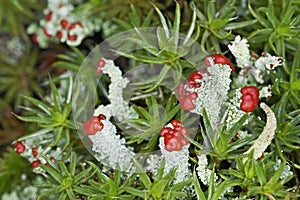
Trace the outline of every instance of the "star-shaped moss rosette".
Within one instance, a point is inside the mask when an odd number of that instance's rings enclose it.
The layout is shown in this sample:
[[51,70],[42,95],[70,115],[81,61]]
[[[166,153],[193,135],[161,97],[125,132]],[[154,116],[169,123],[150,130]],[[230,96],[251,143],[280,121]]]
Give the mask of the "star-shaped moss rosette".
[[222,40],[232,38],[233,36],[232,32],[237,29],[250,26],[256,23],[258,21],[255,19],[245,19],[242,21],[238,21],[239,17],[237,13],[236,2],[234,1],[227,1],[222,3],[224,4],[219,4],[219,2],[213,1],[207,1],[199,3],[195,3],[197,18],[201,28],[200,45],[203,51],[207,54],[212,51],[221,52],[221,46]]
[[28,110],[27,116],[17,116],[17,118],[23,121],[36,124],[39,128],[30,134],[27,134],[19,138],[15,143],[15,151],[30,162],[34,172],[40,174],[46,172],[40,167],[43,165],[49,165],[44,157],[47,156],[54,161],[59,160],[68,156],[65,150],[70,143],[70,136],[75,127],[73,122],[70,118],[71,104],[71,97],[73,84],[72,83],[72,78],[70,78],[67,92],[64,96],[63,92],[59,92],[51,78],[50,79],[50,86],[52,90],[52,97],[54,101],[54,106],[50,103],[39,100],[32,97],[24,97],[37,108],[29,108],[25,107],[22,108]]
[[[145,63],[156,64],[160,64],[164,65],[158,78],[152,81],[152,84],[147,84],[144,90],[148,92],[155,90],[167,76],[171,69],[175,69],[179,73],[183,72],[183,68],[188,68],[192,66],[181,58],[184,58],[191,56],[189,51],[194,48],[198,47],[196,41],[200,33],[200,29],[196,22],[196,12],[194,7],[193,9],[193,13],[190,25],[187,31],[186,35],[180,33],[181,23],[181,12],[179,3],[176,1],[176,9],[174,18],[174,22],[169,22],[162,12],[153,4],[154,9],[158,15],[161,23],[161,27],[144,29],[140,29],[136,28],[131,31],[130,37],[127,37],[128,43],[131,43],[134,48],[129,52],[116,49],[112,50],[119,55],[131,59]],[[147,51],[142,53],[138,49],[140,49]],[[201,58],[197,58],[194,62],[198,62]],[[185,62],[184,66],[181,62]]]
[[22,98],[22,96],[35,96],[33,95],[42,96],[44,92],[38,80],[39,78],[39,70],[35,67],[39,61],[39,56],[38,49],[32,48],[27,47],[23,55],[18,60],[13,62],[8,59],[1,59],[0,72],[0,92],[2,95],[4,101],[13,106],[16,111],[17,107],[23,105],[28,106],[29,102],[26,98]]
[[36,0],[31,0],[27,1],[23,0],[17,0],[15,1],[0,1],[0,25],[2,28],[2,30],[6,30],[14,35],[20,35],[23,37],[27,36],[26,35],[26,24],[27,24],[36,17],[35,12],[36,11],[42,9],[44,5],[40,2]]
[[[255,29],[250,33],[248,37],[251,43],[256,46],[257,45],[261,46],[262,42],[264,44],[263,49],[266,51],[272,51],[284,58],[286,57],[285,53],[288,52],[294,54],[298,49],[300,41],[299,36],[299,27],[300,23],[299,20],[294,20],[299,18],[298,5],[291,1],[277,2],[276,7],[279,9],[275,12],[275,1],[271,1],[271,2],[264,6],[257,8],[254,4],[248,3],[248,9],[253,17],[258,21],[251,27]],[[292,44],[298,44],[295,46]]]

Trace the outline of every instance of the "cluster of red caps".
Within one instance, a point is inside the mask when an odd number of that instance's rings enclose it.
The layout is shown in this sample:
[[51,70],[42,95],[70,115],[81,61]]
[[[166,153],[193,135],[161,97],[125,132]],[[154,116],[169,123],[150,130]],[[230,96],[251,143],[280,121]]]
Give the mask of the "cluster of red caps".
[[244,86],[240,91],[242,94],[242,100],[240,104],[240,109],[244,111],[245,112],[251,112],[255,109],[258,104],[259,100],[259,91],[256,87],[252,86]]
[[[82,28],[83,27],[81,22],[79,21],[73,22],[75,23],[71,23],[66,19],[61,19],[59,22],[60,26],[60,30],[57,31],[55,36],[60,40],[67,31],[67,37],[69,41],[74,41],[76,40],[78,36],[75,34],[71,35],[69,32],[74,29],[78,26]],[[52,20],[53,16],[53,11],[49,11],[45,16],[45,21],[48,22]],[[44,26],[42,29],[46,37],[50,38],[54,37]],[[37,44],[38,42],[38,36],[37,34],[33,34],[32,37],[33,42]],[[62,3],[59,7],[60,10],[63,6],[63,4]]]
[[213,59],[214,64],[221,64],[225,65],[225,64],[230,66],[231,70],[232,73],[235,69],[234,66],[230,60],[226,57],[220,54],[213,54],[204,58],[204,65],[208,67],[210,66],[210,62],[209,59]]
[[[256,87],[252,86],[245,86],[247,87],[243,87],[240,92],[242,93],[242,100],[240,105],[240,109],[246,112],[251,112],[255,109],[258,104],[259,100],[259,91]],[[234,67],[230,60],[226,57],[219,54],[213,54],[209,57],[213,58],[214,63],[217,64],[226,64],[230,66],[231,70],[231,72],[233,72],[235,68]],[[210,63],[208,58],[207,56],[204,60],[204,65],[209,66],[210,66]]]
[[[180,83],[177,88],[178,94],[178,99],[180,103],[182,109],[187,110],[193,110],[195,107],[193,100],[197,99],[198,96],[196,92],[190,92],[184,89],[184,84]],[[191,73],[187,81],[187,84],[189,88],[198,88],[202,86],[199,82],[203,77],[204,74],[209,75],[211,74],[208,71],[204,70],[198,70]],[[203,62],[205,66],[210,67],[210,64],[209,59],[211,58],[214,62],[216,64],[225,64],[230,66],[232,72],[233,70],[234,72],[234,67],[230,60],[226,57],[220,54],[212,54],[212,55],[205,57]]]
[[104,67],[106,63],[104,59],[100,59],[97,61],[96,72],[97,74],[101,74],[102,72],[102,68]]
[[[242,96],[242,100],[240,105],[240,109],[246,112],[251,112],[255,109],[258,104],[259,100],[259,91],[256,87],[252,86],[246,86],[241,89]],[[183,83],[180,83],[177,88],[178,94],[178,99],[180,103],[182,109],[187,110],[193,110],[195,107],[193,100],[197,99],[198,96],[196,92],[190,92],[185,89]],[[215,64],[225,64],[230,66],[231,70],[231,72],[233,72],[235,68],[234,67],[230,60],[226,57],[220,54],[213,54],[204,58],[204,65],[208,67],[210,67],[210,63],[209,59],[212,59]],[[200,83],[198,82],[203,78],[203,74],[210,75],[206,70],[197,70],[199,71],[192,72],[189,77],[187,81],[187,84],[189,88],[197,88],[201,87]]]
[[[15,149],[16,153],[21,154],[25,152],[26,148],[22,141],[18,141],[15,146]],[[37,168],[41,163],[42,162],[38,159],[31,162],[32,169],[33,168]],[[32,155],[36,158],[38,155],[38,151],[36,147],[33,147],[31,150]],[[52,157],[51,156],[51,160],[55,161],[56,160]],[[49,163],[44,164],[47,166],[50,166]]]
[[196,92],[190,92],[185,89],[183,83],[180,83],[178,86],[177,90],[178,92],[178,99],[180,103],[181,108],[185,110],[193,110],[195,107],[193,100],[197,99],[198,95]]
[[188,140],[183,136],[189,136],[187,129],[183,127],[181,122],[178,120],[173,120],[169,123],[173,126],[173,128],[169,127],[165,127],[161,129],[160,134],[161,137],[164,137],[164,141],[165,149],[170,152],[175,151],[180,151],[183,147],[184,146],[188,144]]
[[88,135],[95,135],[96,133],[96,132],[100,131],[104,128],[104,124],[100,121],[106,119],[106,116],[102,114],[101,114],[97,116],[92,116],[91,118],[86,121],[83,122],[83,127],[85,131]]

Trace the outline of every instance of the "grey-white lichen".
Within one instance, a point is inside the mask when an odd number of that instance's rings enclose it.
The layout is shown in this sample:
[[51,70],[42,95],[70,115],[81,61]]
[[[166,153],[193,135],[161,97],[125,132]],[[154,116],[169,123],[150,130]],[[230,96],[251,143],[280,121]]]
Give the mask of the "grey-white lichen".
[[[240,88],[239,88],[235,90],[235,94],[234,95],[229,101],[225,115],[224,114],[226,125],[226,129],[228,130],[236,124],[241,118],[245,113],[245,112],[240,109],[240,107],[241,99],[242,95],[240,91]],[[248,121],[247,120],[244,124],[244,125],[248,123]]]
[[282,65],[284,60],[282,59],[284,58],[280,57],[272,56],[271,54],[267,53],[266,53],[258,59],[256,60],[254,64],[257,69],[263,70],[267,69],[268,70],[273,70],[278,66]]
[[109,169],[111,168],[116,169],[120,166],[120,170],[130,173],[134,173],[135,169],[133,165],[133,159],[135,155],[132,148],[125,146],[125,139],[120,137],[117,133],[116,127],[107,119],[101,121],[105,127],[100,131],[99,131],[94,135],[90,135],[89,137],[93,144],[92,149],[95,154],[95,158],[102,163]]
[[245,152],[245,154],[249,154],[253,149],[254,151],[253,158],[256,159],[257,159],[263,154],[266,149],[271,143],[272,139],[274,138],[275,132],[277,128],[277,121],[274,113],[269,106],[268,107],[265,103],[261,103],[260,106],[266,114],[267,118],[266,120],[266,124],[262,132],[259,136],[254,142],[250,148]]
[[165,167],[164,172],[165,174],[169,173],[172,168],[177,167],[177,169],[175,175],[175,179],[174,183],[178,183],[186,180],[190,178],[190,174],[189,163],[189,144],[184,146],[183,146],[182,150],[178,151],[174,151],[170,152],[165,149],[164,141],[164,137],[160,137],[159,144],[162,156],[165,160]]
[[211,174],[212,175],[214,175],[214,182],[217,183],[218,179],[218,178],[217,174],[212,171],[212,170],[208,168],[208,161],[206,155],[202,154],[198,156],[198,165],[196,169],[197,170],[197,174],[202,183],[207,186],[209,183]]
[[98,116],[100,114],[104,114],[107,118],[114,117],[118,120],[121,121],[125,119],[131,118],[136,116],[136,113],[129,107],[129,103],[123,99],[123,89],[128,85],[129,81],[127,78],[122,77],[122,73],[119,67],[115,66],[113,61],[111,60],[105,60],[104,58],[105,62],[105,66],[101,69],[103,72],[103,74],[107,74],[111,79],[111,83],[109,86],[109,92],[108,97],[110,101],[110,104],[106,105],[101,105],[95,110],[94,115],[94,116]]
[[237,67],[241,68],[241,69],[238,76],[237,82],[240,83],[247,83],[247,81],[254,81],[258,83],[263,84],[265,81],[264,75],[269,73],[270,70],[274,70],[277,66],[283,65],[284,59],[280,57],[273,56],[266,52],[263,53],[261,57],[256,56],[252,56],[250,53],[248,41],[246,38],[242,38],[238,35],[235,39],[234,41],[229,42],[228,47],[231,52],[234,56],[237,64]]
[[73,12],[76,10],[74,1],[68,0],[48,0],[47,8],[43,11],[45,16],[45,17],[40,20],[39,24],[35,23],[30,24],[27,29],[27,33],[35,36],[34,42],[37,42],[41,48],[47,48],[49,43],[54,42],[58,42],[65,43],[70,46],[76,46],[80,45],[83,40],[88,36],[92,36],[93,34],[101,29],[102,22],[101,18],[93,18],[89,17],[81,12]]
[[229,65],[216,64],[211,63],[211,66],[207,70],[210,75],[203,75],[203,79],[199,81],[201,87],[197,88],[185,88],[191,92],[196,92],[198,96],[195,101],[194,99],[195,109],[190,111],[198,114],[202,114],[203,107],[205,108],[213,128],[216,129],[220,122],[222,114],[221,112],[222,108],[226,106],[226,102],[228,98],[228,92],[230,88],[231,78],[230,80],[231,70]]
[[[285,166],[281,175],[280,174],[280,179],[282,180],[294,174],[293,173],[291,170],[291,168],[288,164],[286,165]],[[277,158],[276,163],[273,167],[274,171],[277,171],[279,169],[282,162],[279,158],[278,160]]]
[[246,38],[241,38],[241,36],[237,35],[239,36],[236,36],[235,40],[230,42],[228,45],[228,47],[231,52],[235,57],[236,58],[237,66],[241,68],[247,67],[251,64],[250,57],[250,53],[248,41]]

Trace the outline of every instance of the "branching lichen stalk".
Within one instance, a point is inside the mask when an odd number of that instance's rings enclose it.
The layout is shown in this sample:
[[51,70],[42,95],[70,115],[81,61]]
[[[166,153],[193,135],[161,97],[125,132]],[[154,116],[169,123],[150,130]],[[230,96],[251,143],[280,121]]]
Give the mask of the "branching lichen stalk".
[[266,119],[266,125],[263,130],[259,137],[255,140],[253,144],[245,153],[245,154],[249,154],[254,148],[254,152],[253,157],[254,159],[258,159],[263,153],[266,149],[271,143],[272,139],[274,138],[275,132],[277,128],[277,121],[274,113],[269,106],[268,107],[265,103],[261,103],[260,106],[266,114],[267,118]]

